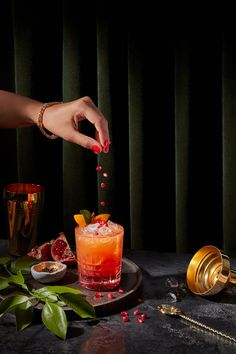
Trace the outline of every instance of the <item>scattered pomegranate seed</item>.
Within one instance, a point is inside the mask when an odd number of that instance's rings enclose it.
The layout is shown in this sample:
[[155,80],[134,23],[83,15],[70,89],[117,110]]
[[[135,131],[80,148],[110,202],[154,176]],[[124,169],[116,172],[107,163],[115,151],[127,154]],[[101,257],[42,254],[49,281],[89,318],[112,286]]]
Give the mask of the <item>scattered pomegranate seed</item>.
[[104,172],[103,175],[103,177],[107,178],[108,177],[108,173],[106,172]]
[[97,173],[98,172],[102,170],[102,166],[97,166],[96,169]]
[[100,204],[101,206],[105,206],[105,201],[101,201]]
[[120,294],[123,294],[124,292],[124,290],[123,289],[119,289],[116,291]]
[[144,322],[144,321],[145,320],[140,317],[139,316],[136,320],[139,324],[140,322],[140,324]]
[[[138,308],[137,310],[134,310],[133,315],[135,316],[139,315],[141,316],[137,317],[136,318],[137,323],[142,324],[148,317],[149,316],[145,313],[140,314],[142,313],[141,312]],[[125,322],[127,322],[131,319],[129,319],[129,315],[127,311],[121,311],[122,320]]]
[[102,296],[101,292],[96,292],[95,295],[96,299],[97,298],[103,297]]
[[140,314],[140,310],[136,309],[138,310],[136,310],[133,312],[134,316],[136,316]]
[[146,313],[142,313],[144,314],[141,314],[141,318],[144,320],[148,318],[148,315]]
[[129,317],[127,316],[123,316],[122,318],[123,322],[128,322],[129,321]]
[[136,302],[138,303],[136,304],[139,304],[143,302],[144,301],[140,298],[137,298]]
[[112,293],[108,293],[107,296],[109,299],[114,299],[115,297]]
[[106,185],[103,181],[101,184],[101,188],[105,188],[106,186]]

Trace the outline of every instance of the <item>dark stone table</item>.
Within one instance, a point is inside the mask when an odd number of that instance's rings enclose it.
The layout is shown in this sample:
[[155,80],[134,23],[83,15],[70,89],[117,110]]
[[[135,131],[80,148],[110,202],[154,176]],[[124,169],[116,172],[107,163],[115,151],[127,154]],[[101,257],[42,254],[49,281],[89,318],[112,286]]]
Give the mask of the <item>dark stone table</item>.
[[[236,344],[193,325],[181,318],[162,315],[156,308],[161,303],[172,303],[182,309],[184,313],[192,318],[236,338],[236,293],[235,286],[230,284],[221,293],[210,298],[202,297],[193,295],[187,288],[185,279],[187,267],[192,255],[182,255],[167,253],[158,253],[146,251],[128,251],[124,252],[126,257],[136,263],[142,271],[142,283],[141,296],[143,303],[133,305],[127,309],[130,318],[128,322],[123,322],[120,313],[105,316],[98,321],[90,320],[81,320],[71,321],[68,328],[67,339],[63,341],[47,330],[43,324],[37,323],[20,332],[16,331],[14,315],[6,314],[0,318],[0,353],[23,353],[44,354],[48,353],[113,354],[123,354],[128,353],[132,354],[181,353],[236,353]],[[133,312],[137,308],[149,316],[142,324],[137,322]],[[0,241],[0,256],[8,255],[6,241]],[[235,265],[235,259],[231,259],[231,263]]]

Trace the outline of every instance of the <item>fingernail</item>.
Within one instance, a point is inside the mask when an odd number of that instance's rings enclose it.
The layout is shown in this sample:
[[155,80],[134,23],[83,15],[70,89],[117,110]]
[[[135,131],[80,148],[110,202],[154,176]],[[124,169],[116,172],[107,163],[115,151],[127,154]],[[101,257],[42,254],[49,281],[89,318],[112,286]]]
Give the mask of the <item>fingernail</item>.
[[109,143],[107,138],[104,142],[103,146],[106,147]]
[[100,147],[96,145],[94,145],[90,148],[92,149],[94,153],[99,154],[101,151]]
[[108,153],[109,151],[109,143],[108,145],[104,146],[103,151],[104,153]]
[[104,153],[108,153],[109,152],[109,148],[110,142],[107,138],[104,142],[103,147],[103,151]]

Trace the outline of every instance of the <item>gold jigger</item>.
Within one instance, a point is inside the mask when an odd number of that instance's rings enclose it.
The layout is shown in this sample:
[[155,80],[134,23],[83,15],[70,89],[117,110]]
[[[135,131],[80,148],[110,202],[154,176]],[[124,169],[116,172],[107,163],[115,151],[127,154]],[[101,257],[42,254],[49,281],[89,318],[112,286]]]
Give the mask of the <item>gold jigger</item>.
[[187,271],[187,283],[188,287],[193,293],[197,295],[208,296],[214,295],[218,293],[223,289],[224,289],[229,282],[236,284],[236,271],[230,268],[230,261],[228,256],[224,253],[214,246],[209,245],[203,247],[194,255],[189,264]]
[[40,221],[43,209],[44,199],[44,187],[38,184],[24,183],[13,183],[5,186],[3,195],[6,218],[7,234],[8,232],[10,254],[14,256],[24,256],[36,245],[38,234]]

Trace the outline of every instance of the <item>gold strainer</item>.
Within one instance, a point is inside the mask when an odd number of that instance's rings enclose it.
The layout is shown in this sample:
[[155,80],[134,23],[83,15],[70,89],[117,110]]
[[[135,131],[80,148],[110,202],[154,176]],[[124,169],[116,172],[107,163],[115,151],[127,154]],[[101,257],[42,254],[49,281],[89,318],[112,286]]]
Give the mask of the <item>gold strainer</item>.
[[229,282],[236,284],[236,270],[230,268],[230,259],[224,252],[220,251],[217,247],[210,245],[201,248],[197,252],[193,257],[190,262],[187,271],[187,284],[189,289],[195,294],[205,296],[209,296],[214,295],[218,293],[223,289],[224,289]]

